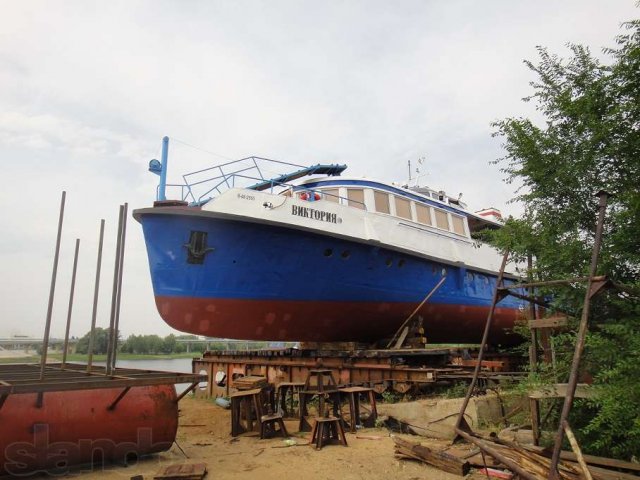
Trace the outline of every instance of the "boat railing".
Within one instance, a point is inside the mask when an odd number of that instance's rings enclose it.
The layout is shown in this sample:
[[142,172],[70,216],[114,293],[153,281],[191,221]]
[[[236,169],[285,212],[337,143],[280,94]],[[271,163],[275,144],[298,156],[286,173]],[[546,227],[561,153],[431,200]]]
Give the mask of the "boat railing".
[[216,194],[220,194],[227,189],[236,187],[247,188],[253,183],[266,181],[265,172],[268,176],[275,177],[282,174],[278,172],[274,172],[274,168],[281,169],[286,166],[287,170],[304,168],[303,166],[287,162],[254,156],[250,156],[237,160],[227,162],[187,173],[182,176],[184,184],[167,184],[166,187],[174,191],[175,195],[179,195],[181,200],[187,201],[191,204],[201,204],[207,201]]
[[[347,167],[342,165],[318,165],[310,167],[261,157],[252,156],[191,172],[183,175],[184,184],[167,184],[166,187],[174,190],[181,200],[186,201],[193,205],[201,205],[218,195],[231,188],[247,188],[259,191],[270,190],[272,194],[275,188],[296,188],[289,181],[308,175],[316,174],[337,175]],[[289,173],[281,173],[274,170],[287,167]]]
[[[180,200],[185,201],[189,203],[194,203],[195,199],[191,191],[187,185],[181,184],[166,184],[166,189],[180,193],[176,193],[174,198],[178,196]],[[161,187],[158,185],[156,188],[156,196],[157,198]]]

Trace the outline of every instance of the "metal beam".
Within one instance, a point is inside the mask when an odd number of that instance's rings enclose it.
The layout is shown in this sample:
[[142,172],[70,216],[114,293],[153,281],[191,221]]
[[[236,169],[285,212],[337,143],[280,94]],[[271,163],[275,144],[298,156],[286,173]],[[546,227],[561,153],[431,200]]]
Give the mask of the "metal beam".
[[124,397],[130,390],[132,388],[129,386],[124,388],[116,398],[106,409],[110,411],[114,410],[117,405]]
[[88,359],[86,368],[87,372],[91,372],[92,366],[95,330],[97,315],[97,311],[99,291],[100,277],[102,255],[105,220],[101,219],[99,238],[99,243],[97,259],[96,272],[94,287],[94,295],[93,304],[91,325],[89,342],[88,353]]
[[79,251],[80,239],[76,239],[75,250],[72,272],[72,277],[70,291],[66,326],[63,350],[63,356],[61,366],[62,369],[66,363],[70,329],[71,320],[75,287],[78,258]]
[[49,298],[47,311],[41,356],[41,369],[40,367],[41,378],[43,377],[47,359],[48,347],[50,331],[55,290],[59,256],[61,238],[65,204],[66,192],[63,190],[61,198],[57,236],[51,281]]

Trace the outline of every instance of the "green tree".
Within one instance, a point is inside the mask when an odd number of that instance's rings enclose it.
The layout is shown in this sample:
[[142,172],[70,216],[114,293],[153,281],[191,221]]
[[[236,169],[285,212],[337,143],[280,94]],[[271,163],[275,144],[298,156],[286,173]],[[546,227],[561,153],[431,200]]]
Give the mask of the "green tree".
[[[623,24],[624,32],[616,39],[617,47],[605,50],[608,61],[602,64],[592,56],[587,48],[570,44],[571,56],[567,61],[540,47],[538,63],[525,62],[538,79],[532,83],[533,94],[524,100],[533,102],[544,119],[542,124],[526,118],[509,118],[495,123],[496,135],[503,139],[506,155],[498,161],[509,182],[520,184],[516,199],[525,207],[522,219],[508,219],[504,229],[486,234],[495,244],[520,254],[531,253],[536,257],[536,275],[542,279],[563,278],[587,275],[595,231],[596,191],[606,190],[610,195],[598,272],[637,289],[640,272],[640,20]],[[599,394],[595,400],[578,402],[571,417],[586,451],[623,458],[640,456],[640,312],[637,294],[622,294],[610,291],[594,300],[591,318],[591,327],[583,362],[584,373],[592,376]],[[579,315],[584,292],[579,288],[554,292],[555,303]],[[572,347],[573,336],[565,334],[556,338],[557,345]],[[566,381],[562,371],[555,371],[556,379]],[[559,365],[568,365],[568,349]]]
[[[93,352],[95,354],[106,354],[108,346],[109,328],[96,327],[94,331]],[[87,354],[89,349],[91,331],[80,338],[76,346],[76,352],[82,354]]]
[[173,353],[176,351],[177,341],[176,343],[176,338],[174,334],[170,334],[163,339],[163,346],[162,348],[163,352],[169,354],[169,353]]

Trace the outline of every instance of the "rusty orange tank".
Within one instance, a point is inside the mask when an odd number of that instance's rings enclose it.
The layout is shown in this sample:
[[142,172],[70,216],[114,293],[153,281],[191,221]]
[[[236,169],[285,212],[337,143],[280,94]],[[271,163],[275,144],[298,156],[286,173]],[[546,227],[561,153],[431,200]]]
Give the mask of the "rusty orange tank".
[[114,408],[109,408],[123,392],[123,388],[114,388],[48,392],[43,394],[39,408],[39,393],[15,394],[7,395],[0,409],[0,476],[6,475],[19,476],[41,473],[64,473],[71,466],[85,464],[93,470],[101,469],[106,462],[124,462],[140,456],[167,450],[175,440],[178,423],[178,408],[175,386],[163,384],[152,386],[136,386],[129,389]]

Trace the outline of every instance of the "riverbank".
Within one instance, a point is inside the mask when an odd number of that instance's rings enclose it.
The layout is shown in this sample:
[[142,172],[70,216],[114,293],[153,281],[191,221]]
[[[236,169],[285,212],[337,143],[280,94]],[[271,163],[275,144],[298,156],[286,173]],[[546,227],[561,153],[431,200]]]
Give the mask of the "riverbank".
[[[329,445],[318,451],[309,445],[310,432],[297,434],[297,420],[287,420],[286,425],[297,446],[288,446],[281,437],[262,440],[254,433],[247,434],[234,438],[230,436],[230,411],[217,406],[211,400],[197,399],[189,396],[180,401],[180,420],[176,443],[169,451],[143,459],[130,466],[108,466],[103,470],[87,472],[73,472],[72,477],[84,480],[115,479],[120,480],[138,475],[150,480],[162,467],[174,464],[206,463],[209,473],[207,477],[218,480],[247,479],[281,480],[292,476],[311,479],[374,480],[430,478],[446,480],[453,480],[459,477],[413,461],[399,460],[394,457],[394,443],[387,429],[364,429],[355,434],[347,433],[348,447]],[[448,442],[419,438],[425,445],[443,448]],[[399,435],[415,441],[416,437]]]
[[[154,354],[134,354],[118,353],[117,360],[160,360],[183,359],[189,359],[199,357],[200,354],[196,353]],[[40,356],[35,354],[30,355],[26,354],[15,356],[11,356],[9,351],[9,356],[0,356],[0,363],[35,363],[40,362]],[[75,362],[86,363],[89,357],[84,354],[69,354],[66,361]],[[62,359],[62,353],[49,353],[47,357],[48,362],[60,362]],[[106,362],[106,355],[93,355],[93,362]]]

